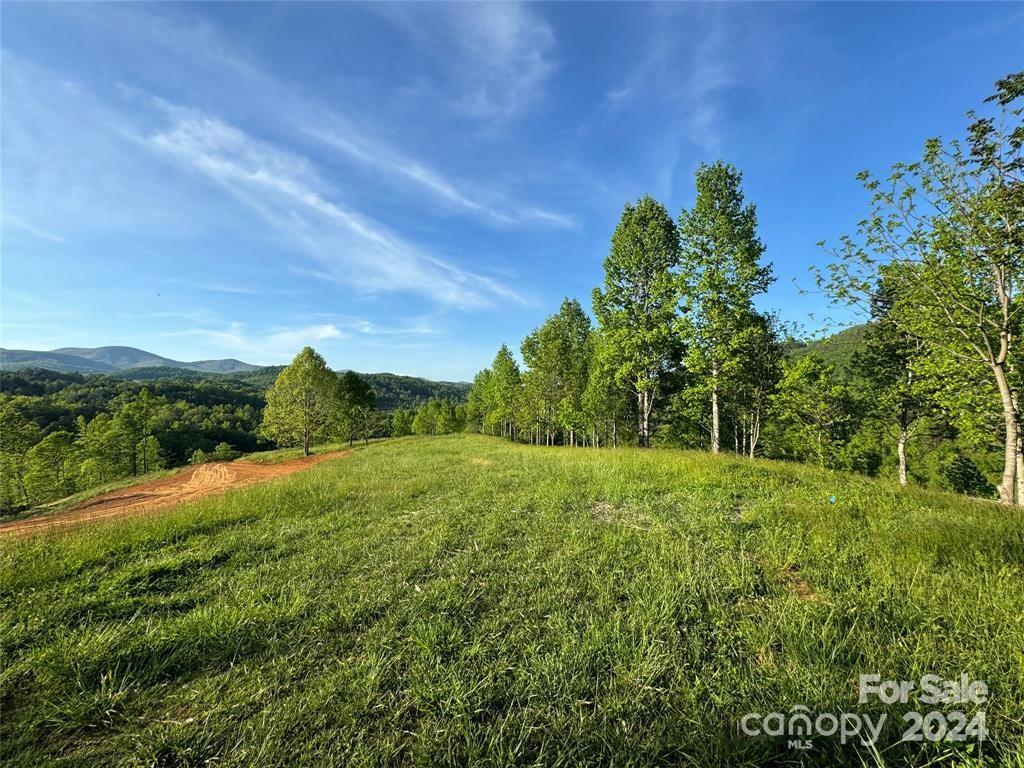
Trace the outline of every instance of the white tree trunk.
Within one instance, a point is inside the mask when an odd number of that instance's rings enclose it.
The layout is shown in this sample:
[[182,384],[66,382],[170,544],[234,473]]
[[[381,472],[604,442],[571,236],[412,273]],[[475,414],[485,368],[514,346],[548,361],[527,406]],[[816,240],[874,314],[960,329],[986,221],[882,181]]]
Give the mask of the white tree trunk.
[[761,422],[760,407],[758,406],[752,415],[751,420],[751,428],[749,444],[749,456],[751,459],[755,458],[756,449],[759,441],[761,426]]
[[717,366],[713,366],[712,371],[711,394],[711,452],[717,454],[720,450],[719,421],[718,382],[718,371]]
[[1018,434],[1019,426],[1014,399],[1003,365],[996,363],[992,367],[999,390],[1003,412],[1005,433],[1004,454],[1004,469],[999,489],[1000,503],[1010,505],[1014,504],[1017,479]]
[[907,476],[907,465],[906,448],[908,437],[908,431],[905,426],[901,426],[898,442],[899,474],[898,473],[899,485],[904,486],[908,485]]

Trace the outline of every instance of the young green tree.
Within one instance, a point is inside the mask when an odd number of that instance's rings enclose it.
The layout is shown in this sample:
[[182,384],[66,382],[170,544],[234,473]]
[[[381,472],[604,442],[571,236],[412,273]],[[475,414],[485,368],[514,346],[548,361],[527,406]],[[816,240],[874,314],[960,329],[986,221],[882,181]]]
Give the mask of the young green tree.
[[803,459],[812,458],[822,467],[832,466],[838,450],[852,431],[855,422],[856,405],[846,385],[839,380],[833,365],[812,354],[808,354],[786,365],[783,377],[777,391],[771,401],[774,418],[783,432],[783,448],[787,454]]
[[763,427],[763,422],[771,397],[775,392],[782,377],[784,349],[777,319],[771,315],[753,313],[749,323],[736,334],[730,343],[728,356],[735,364],[730,380],[736,415],[740,422],[737,426],[742,436],[740,450],[753,459],[759,450]]
[[544,433],[546,445],[554,444],[557,428],[563,431],[563,441],[572,444],[581,419],[583,393],[587,378],[587,339],[591,330],[590,320],[577,300],[565,298],[558,313],[549,317],[545,323],[526,337],[520,346],[523,358],[529,370],[523,377],[524,392],[531,410],[531,418]]
[[412,434],[412,417],[409,412],[403,409],[398,409],[392,414],[391,431],[391,437],[404,437]]
[[30,496],[25,479],[28,468],[28,453],[41,438],[39,427],[27,417],[23,403],[19,402],[19,397],[0,403],[0,477],[2,477],[2,502],[4,509],[9,510],[21,506],[27,506],[30,502]]
[[872,196],[870,213],[859,229],[860,238],[845,237],[823,282],[836,299],[869,310],[877,298],[880,268],[889,267],[887,288],[893,299],[888,316],[898,328],[922,342],[930,355],[989,376],[999,399],[993,404],[1002,414],[1003,471],[999,489],[1001,503],[1024,502],[1024,460],[1021,453],[1021,424],[1019,396],[1014,383],[1020,355],[1017,343],[1024,305],[1018,293],[1024,274],[1024,127],[1021,104],[1024,99],[1024,75],[1022,71],[997,82],[997,93],[987,100],[998,105],[998,116],[972,118],[965,146],[956,140],[945,145],[938,138],[927,141],[921,162],[896,164],[885,182],[865,172],[859,176]]
[[872,309],[873,322],[866,336],[864,349],[853,358],[855,365],[869,390],[869,400],[873,413],[884,431],[896,440],[898,467],[897,474],[899,485],[908,485],[908,443],[932,407],[929,387],[919,368],[927,351],[921,340],[903,330],[889,316],[893,301],[885,286],[885,276],[890,270],[882,267],[882,284],[877,290],[875,303]]
[[490,400],[489,390],[491,375],[490,369],[485,369],[478,372],[475,377],[467,397],[466,412],[466,429],[475,432],[485,432],[488,417],[488,404]]
[[305,347],[296,357],[291,364],[282,370],[274,384],[268,391],[260,430],[263,435],[283,446],[302,445],[304,455],[309,455],[310,446],[313,442],[325,439],[328,435],[331,418],[337,407],[337,377],[331,372],[323,358],[310,347]]
[[138,475],[150,471],[158,458],[153,451],[153,441],[149,439],[153,436],[153,428],[158,404],[147,387],[143,387],[136,395],[127,395],[121,400],[114,417],[116,427],[120,430],[127,448],[131,475]]
[[436,434],[449,434],[460,431],[462,428],[456,408],[454,403],[447,399],[436,400],[437,407]]
[[720,451],[720,397],[726,370],[732,368],[730,375],[739,375],[734,338],[757,321],[752,297],[764,292],[773,280],[771,265],[761,263],[764,247],[757,234],[757,216],[754,204],[745,204],[742,189],[742,174],[731,165],[719,161],[711,165],[701,164],[696,173],[697,198],[692,209],[682,211],[679,223],[681,242],[681,272],[687,324],[692,343],[687,354],[687,368],[707,381],[710,412],[710,447],[713,454]]
[[48,434],[30,448],[26,456],[26,469],[24,477],[24,483],[32,500],[37,503],[68,496],[75,492],[76,458],[74,435],[66,430],[58,430]]
[[577,445],[577,432],[583,430],[585,435],[585,420],[583,414],[583,398],[588,381],[589,349],[588,343],[592,328],[590,319],[576,299],[564,299],[558,315],[561,356],[561,390],[556,412],[557,420],[563,431],[568,433],[568,444]]
[[680,282],[676,273],[680,258],[679,238],[675,224],[663,205],[646,195],[634,205],[627,203],[612,238],[610,253],[604,262],[605,277],[604,289],[594,289],[593,305],[613,362],[616,382],[630,390],[636,400],[638,440],[640,447],[650,447],[650,428],[653,409],[668,375],[678,368],[681,353],[679,331]]
[[353,371],[347,371],[338,378],[336,385],[335,418],[335,428],[341,438],[347,440],[350,445],[358,436],[367,441],[375,423],[375,395],[369,383],[361,376]]
[[138,461],[143,473],[147,473],[162,468],[165,462],[161,454],[161,446],[157,437],[151,434],[142,439],[136,447],[138,455]]
[[432,435],[439,434],[438,429],[438,422],[439,414],[438,401],[432,399],[420,405],[417,409],[412,422],[412,430],[415,435]]
[[99,484],[131,474],[131,465],[130,456],[132,449],[129,439],[120,422],[105,412],[101,412],[88,422],[80,415],[76,421],[76,445],[81,459],[78,470],[79,484],[83,487]]
[[488,422],[499,428],[501,436],[507,436],[514,440],[517,436],[518,417],[522,398],[522,380],[518,365],[507,346],[503,344],[492,363],[487,392],[489,396],[487,406]]
[[587,380],[582,399],[582,411],[591,431],[591,442],[594,447],[608,446],[617,447],[632,416],[627,391],[616,382],[616,364],[604,335],[599,329],[590,334],[587,345],[588,350]]
[[222,441],[216,445],[212,455],[212,459],[219,461],[229,461],[238,457],[239,453],[229,443]]

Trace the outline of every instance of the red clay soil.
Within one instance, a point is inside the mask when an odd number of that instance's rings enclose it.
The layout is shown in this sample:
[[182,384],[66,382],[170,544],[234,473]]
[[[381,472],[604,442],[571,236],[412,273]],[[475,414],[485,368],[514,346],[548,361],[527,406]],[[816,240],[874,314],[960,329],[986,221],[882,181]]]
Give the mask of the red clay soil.
[[186,502],[288,475],[326,460],[350,455],[352,451],[337,451],[273,464],[261,464],[249,462],[214,462],[186,468],[171,476],[124,488],[86,500],[60,512],[0,524],[0,535],[26,535],[102,519],[108,519],[163,510]]

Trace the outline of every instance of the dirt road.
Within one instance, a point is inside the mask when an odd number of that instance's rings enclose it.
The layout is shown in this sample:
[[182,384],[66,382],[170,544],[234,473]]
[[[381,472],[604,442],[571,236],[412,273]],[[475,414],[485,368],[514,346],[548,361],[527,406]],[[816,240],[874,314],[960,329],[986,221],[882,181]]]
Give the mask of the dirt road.
[[186,468],[171,476],[124,488],[86,500],[63,511],[0,524],[0,535],[26,535],[101,519],[110,519],[128,515],[148,513],[172,507],[181,503],[291,474],[326,460],[348,456],[352,451],[337,451],[273,464],[260,464],[242,461],[236,462],[214,462]]

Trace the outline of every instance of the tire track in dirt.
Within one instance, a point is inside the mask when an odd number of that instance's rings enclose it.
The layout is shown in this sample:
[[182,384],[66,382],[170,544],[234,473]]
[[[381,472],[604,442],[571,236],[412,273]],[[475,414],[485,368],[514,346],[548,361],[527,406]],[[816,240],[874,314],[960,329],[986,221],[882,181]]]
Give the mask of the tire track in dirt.
[[186,468],[170,476],[124,488],[89,499],[60,512],[0,524],[0,535],[24,536],[94,521],[154,512],[170,508],[182,503],[289,475],[324,461],[349,456],[351,451],[343,450],[272,464],[261,464],[245,461],[208,463]]

